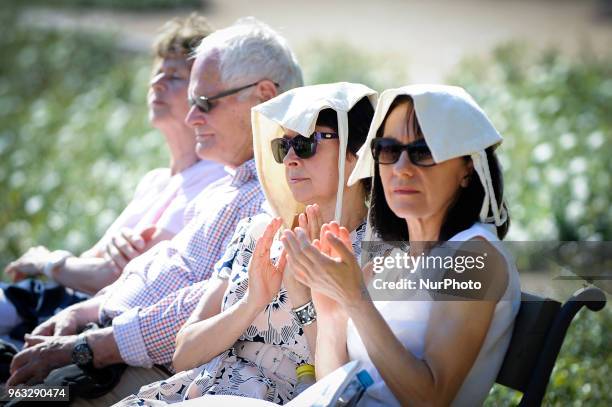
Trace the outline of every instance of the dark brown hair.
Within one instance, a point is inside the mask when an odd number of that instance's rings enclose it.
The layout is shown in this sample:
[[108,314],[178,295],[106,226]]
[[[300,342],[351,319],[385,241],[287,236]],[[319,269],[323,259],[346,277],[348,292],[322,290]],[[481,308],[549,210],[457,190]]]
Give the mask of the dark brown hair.
[[[368,97],[363,97],[360,101],[355,104],[351,110],[347,113],[348,123],[348,129],[347,152],[355,156],[367,138],[369,129],[374,113],[374,109]],[[337,112],[332,109],[323,109],[318,115],[316,124],[319,126],[326,126],[338,131]],[[367,195],[371,188],[371,177],[361,180]]]
[[[484,189],[476,172],[472,171],[468,186],[464,188],[460,188],[454,201],[449,208],[439,234],[439,241],[446,241],[458,233],[470,227],[479,220],[479,216],[484,197]],[[385,198],[384,191],[379,171],[379,165],[375,165],[370,205],[371,205],[370,220],[372,227],[376,234],[385,241],[409,241],[409,236],[406,222],[392,211]],[[485,150],[488,162],[494,192],[498,202],[502,202],[503,194],[503,177],[500,165],[492,146]],[[390,112],[400,104],[409,103],[413,106],[412,97],[405,95],[397,97],[391,104],[383,121],[377,131],[376,137],[382,137],[385,125]],[[509,214],[506,222],[497,228],[497,234],[500,240],[504,238],[509,228],[510,220]],[[418,138],[424,137],[415,115],[415,126]],[[472,160],[468,155],[462,158],[467,161]],[[488,216],[492,215],[491,208]]]

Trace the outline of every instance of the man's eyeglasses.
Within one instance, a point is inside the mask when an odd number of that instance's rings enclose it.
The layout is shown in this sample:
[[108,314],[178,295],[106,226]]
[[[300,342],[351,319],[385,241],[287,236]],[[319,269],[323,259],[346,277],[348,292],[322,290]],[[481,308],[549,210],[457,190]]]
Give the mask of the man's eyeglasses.
[[379,137],[372,140],[371,145],[371,149],[372,155],[376,163],[385,165],[397,163],[403,151],[407,151],[408,156],[411,162],[416,166],[427,167],[435,165],[431,152],[424,139],[420,139],[408,144],[403,144],[392,138],[383,138]]
[[[257,85],[261,80],[241,87],[228,90],[221,92],[216,95],[209,97],[203,96],[189,97],[188,101],[190,106],[196,106],[200,111],[204,113],[208,113],[214,106],[211,101],[225,97],[239,92],[246,89]],[[279,84],[275,82],[273,82],[278,89]]]
[[315,132],[309,137],[298,135],[292,138],[286,137],[273,139],[271,142],[272,151],[275,161],[280,164],[288,153],[291,147],[297,156],[302,159],[306,159],[312,157],[316,152],[318,142],[323,139],[337,139],[339,134],[327,132]]

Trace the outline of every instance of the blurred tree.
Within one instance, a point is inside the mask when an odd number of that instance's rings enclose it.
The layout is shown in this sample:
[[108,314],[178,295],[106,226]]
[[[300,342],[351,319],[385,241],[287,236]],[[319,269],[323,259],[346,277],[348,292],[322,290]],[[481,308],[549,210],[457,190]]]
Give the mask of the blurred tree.
[[150,70],[150,60],[142,55],[129,55],[118,51],[114,44],[119,39],[109,36],[91,35],[78,32],[52,32],[18,25],[15,13],[5,9],[0,14],[3,34],[0,38],[0,54],[4,56],[0,69],[0,187],[2,194],[0,204],[0,264],[5,264],[33,245],[44,244],[52,248],[63,248],[78,252],[92,245],[127,202],[139,178],[150,168],[168,165],[162,136],[150,128],[147,123],[146,94]]
[[304,72],[306,84],[329,83],[343,81],[361,83],[366,85],[375,90],[381,91],[387,88],[399,86],[408,82],[405,70],[393,63],[393,56],[382,53],[374,55],[364,52],[349,44],[342,42],[325,42],[316,41],[297,52]]
[[[145,97],[151,62],[146,56],[121,53],[114,45],[119,38],[73,32],[56,32],[21,26],[12,7],[0,8],[0,55],[4,56],[0,64],[0,267],[36,243],[78,252],[93,244],[127,202],[139,178],[151,168],[168,164],[162,136],[148,126]],[[511,238],[555,240],[586,239],[612,240],[611,178],[612,170],[612,56],[597,57],[587,54],[569,61],[554,51],[536,54],[517,44],[498,47],[489,59],[466,60],[448,82],[464,86],[483,107],[505,139],[500,151],[505,169],[507,195],[512,217]],[[570,404],[611,405],[609,386],[612,334],[612,312],[609,307],[600,313],[581,312],[568,332],[544,404],[563,406]],[[314,44],[301,53],[307,83],[322,83],[342,80],[362,82],[377,90],[408,84],[403,69],[393,65],[393,55],[370,55],[346,44]],[[495,386],[486,405],[508,405],[516,402],[518,394]]]
[[[53,0],[53,7],[71,7],[94,8],[121,9],[141,10],[152,9],[164,9],[194,7],[202,6],[206,4],[208,0]],[[16,6],[49,6],[49,0],[3,0],[8,4]]]
[[556,240],[612,240],[612,107],[612,55],[597,57],[587,52],[574,60],[568,60],[552,49],[537,55],[517,43],[498,47],[489,59],[467,59],[448,82],[464,86],[482,106],[505,139],[499,149],[506,179],[506,193],[513,222],[508,239],[524,240],[533,239]]

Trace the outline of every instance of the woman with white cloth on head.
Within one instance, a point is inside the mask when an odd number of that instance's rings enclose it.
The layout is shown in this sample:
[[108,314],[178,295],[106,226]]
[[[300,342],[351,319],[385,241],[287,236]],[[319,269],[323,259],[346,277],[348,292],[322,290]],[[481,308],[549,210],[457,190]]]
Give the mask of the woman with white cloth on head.
[[369,265],[362,270],[347,246],[346,230],[334,223],[322,226],[320,242],[310,243],[293,231],[284,231],[289,264],[298,280],[311,288],[318,315],[318,330],[316,355],[317,377],[322,377],[351,360],[360,360],[375,381],[358,404],[365,406],[414,405],[419,404],[469,406],[482,404],[494,382],[510,340],[514,320],[520,304],[520,286],[515,263],[499,242],[507,232],[509,220],[504,200],[502,175],[494,150],[502,139],[485,114],[467,92],[458,87],[435,85],[415,85],[385,91],[380,97],[366,143],[359,153],[359,159],[348,184],[365,177],[374,176],[368,225],[377,237],[385,241],[407,241],[411,256],[429,246],[421,242],[459,241],[461,245],[477,242],[489,255],[482,275],[494,287],[478,300],[454,301],[413,300],[409,301],[373,301],[365,287],[372,278]]
[[335,220],[351,231],[349,239],[357,254],[365,228],[367,182],[360,182],[350,187],[346,186],[348,176],[357,162],[356,153],[365,141],[373,114],[376,92],[362,85],[345,83],[298,87],[253,108],[252,115],[255,159],[259,178],[269,204],[269,212],[241,220],[223,256],[216,265],[206,291],[192,315],[177,336],[173,365],[179,373],[169,379],[142,387],[138,395],[122,400],[118,405],[156,405],[215,395],[230,395],[260,399],[283,405],[293,398],[296,381],[296,366],[312,363],[317,327],[309,289],[295,281],[290,270],[284,267],[286,262],[277,233],[280,228],[290,228],[300,225],[309,239],[316,239],[322,223]]

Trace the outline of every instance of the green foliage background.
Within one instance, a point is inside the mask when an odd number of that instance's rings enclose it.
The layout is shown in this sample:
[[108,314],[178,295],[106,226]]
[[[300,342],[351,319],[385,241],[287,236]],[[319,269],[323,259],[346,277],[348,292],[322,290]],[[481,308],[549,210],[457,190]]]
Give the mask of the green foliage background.
[[206,0],[4,0],[5,4],[9,4],[17,6],[28,6],[32,5],[37,6],[68,7],[66,8],[79,7],[113,8],[131,10],[168,9],[190,7],[196,7],[205,5]]
[[518,240],[612,240],[612,155],[612,54],[599,58],[586,51],[576,59],[568,60],[553,50],[537,54],[518,44],[502,45],[494,51],[491,60],[466,60],[449,82],[463,85],[482,106],[505,138],[500,150],[513,222],[513,236]]
[[[0,56],[0,268],[34,244],[80,252],[95,242],[129,199],[139,178],[152,168],[166,165],[168,159],[162,136],[148,126],[145,99],[151,61],[145,55],[126,53],[116,49],[113,37],[73,32],[56,32],[17,25],[16,11],[8,6],[0,11]],[[519,44],[500,46],[488,58],[466,60],[447,82],[464,86],[482,106],[505,138],[499,151],[505,171],[506,190],[512,217],[511,238],[558,240],[587,239],[612,240],[611,182],[612,164],[612,55],[596,57],[588,53],[576,59],[566,59],[553,50],[538,54]],[[611,405],[610,386],[612,314],[609,305],[602,313],[581,312],[568,333],[545,400],[545,405]],[[345,44],[317,43],[299,52],[308,84],[344,80],[361,82],[379,90],[410,82],[387,55],[368,55]],[[520,394],[495,385],[486,405],[515,404]]]
[[80,252],[91,246],[125,205],[141,176],[152,168],[166,165],[167,157],[162,136],[148,127],[146,112],[146,94],[150,68],[148,59],[140,55],[125,54],[116,50],[112,37],[96,36],[74,32],[53,32],[14,25],[15,15],[5,11],[0,16],[0,23],[4,29],[0,39],[0,54],[4,56],[0,69],[0,186],[3,195],[0,204],[0,263],[4,264],[33,245],[38,244]]

